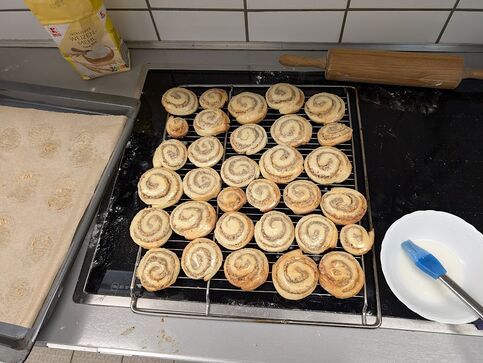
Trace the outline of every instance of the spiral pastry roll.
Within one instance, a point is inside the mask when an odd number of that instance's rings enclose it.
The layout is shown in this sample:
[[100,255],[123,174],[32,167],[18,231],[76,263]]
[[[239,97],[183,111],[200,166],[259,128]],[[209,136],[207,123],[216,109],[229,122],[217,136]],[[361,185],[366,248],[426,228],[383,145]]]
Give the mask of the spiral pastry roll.
[[276,290],[281,296],[289,300],[300,300],[310,295],[315,290],[319,276],[317,265],[310,257],[303,255],[302,250],[294,250],[281,256],[272,267],[272,279]]
[[258,94],[250,92],[243,92],[231,98],[228,106],[228,110],[231,115],[241,124],[252,124],[257,123],[264,119],[267,113],[267,104],[264,97]]
[[349,252],[353,255],[362,255],[368,252],[372,247],[374,243],[374,231],[372,230],[368,232],[365,228],[359,225],[355,224],[350,224],[343,227],[340,232],[340,238],[341,244],[345,251]]
[[337,244],[338,232],[334,223],[324,216],[316,214],[311,214],[300,219],[295,228],[295,238],[299,247],[303,252],[311,254],[320,254],[330,248],[335,248]]
[[335,122],[322,126],[317,135],[318,141],[322,146],[332,146],[343,143],[352,139],[353,129],[343,124],[338,122]]
[[214,234],[217,242],[229,250],[236,250],[245,247],[250,242],[253,237],[254,231],[254,225],[252,220],[246,215],[240,212],[227,212],[222,215],[217,222]]
[[264,178],[271,180],[279,184],[286,184],[297,178],[302,172],[304,168],[304,162],[302,154],[293,147],[284,145],[278,145],[265,151],[261,157],[259,162],[261,174],[262,174]]
[[310,97],[305,104],[305,111],[308,117],[313,121],[317,123],[322,123],[326,124],[329,123],[336,122],[342,119],[345,113],[345,104],[342,98],[336,95],[328,93],[319,93]]
[[267,135],[263,127],[253,124],[243,125],[235,129],[232,133],[230,137],[230,142],[232,147],[237,153],[242,154],[251,155],[256,153],[263,149],[266,145],[268,141]]
[[271,86],[266,93],[265,97],[269,107],[276,109],[282,114],[286,114],[295,113],[299,111],[302,106],[304,102],[304,94],[302,90],[290,84],[284,83],[279,83]]
[[232,212],[237,211],[243,207],[247,201],[245,193],[242,188],[236,187],[228,187],[220,191],[218,195],[217,200],[218,205],[223,212]]
[[223,108],[228,99],[228,95],[226,91],[222,89],[217,88],[213,88],[206,91],[200,96],[199,100],[200,106],[204,109],[218,109]]
[[224,161],[221,168],[221,176],[223,180],[227,185],[231,186],[240,187],[244,187],[248,185],[251,181],[258,178],[260,173],[260,170],[257,163],[253,160],[245,156],[232,156]]
[[271,211],[264,214],[256,224],[255,227],[255,240],[258,246],[263,250],[269,252],[279,252],[287,250],[293,241],[294,239],[294,227],[290,218],[283,213],[276,211]]
[[184,116],[189,115],[196,111],[198,107],[198,100],[196,95],[191,91],[187,89],[179,87],[175,87],[170,89],[163,94],[161,102],[163,106],[167,112],[173,115],[180,116]]
[[168,135],[174,138],[183,138],[188,133],[189,127],[187,122],[186,119],[180,117],[170,116],[167,121],[166,124],[166,131]]
[[321,209],[325,216],[337,224],[345,225],[357,223],[365,214],[367,210],[367,202],[364,196],[359,192],[353,189],[338,187],[337,188],[333,188],[322,196],[321,203]]
[[292,210],[296,214],[304,214],[309,213],[316,209],[319,205],[321,200],[321,193],[319,187],[310,181],[302,180],[296,180],[286,186],[283,193],[283,199],[286,206]]
[[207,201],[217,196],[221,189],[221,179],[218,173],[213,168],[197,168],[189,171],[185,176],[183,180],[183,189],[185,194],[191,199],[199,201]]
[[249,184],[246,190],[246,194],[248,203],[262,212],[266,212],[272,210],[279,203],[281,196],[280,190],[277,184],[270,180],[266,179],[256,179]]
[[181,177],[177,173],[171,170],[163,168],[154,168],[145,172],[140,178],[138,185],[138,194],[140,198],[144,203],[160,208],[166,208],[175,204],[179,201],[183,193]]
[[220,109],[208,109],[200,112],[196,115],[193,124],[195,130],[198,135],[203,136],[214,136],[225,132],[229,129],[230,121],[228,115]]
[[172,285],[177,279],[180,269],[180,262],[178,257],[172,252],[164,248],[155,248],[149,250],[142,258],[137,268],[136,273],[137,278],[139,278],[142,285],[147,291],[158,291],[166,288]]
[[308,143],[310,141],[312,134],[312,126],[306,119],[301,116],[295,115],[284,115],[277,119],[272,125],[270,131],[271,135],[277,144],[295,147]]
[[210,280],[219,270],[223,262],[223,258],[221,250],[215,242],[206,238],[197,238],[189,243],[183,250],[181,261],[181,267],[187,276],[192,279],[198,280],[202,279],[206,281]]
[[336,298],[345,299],[356,295],[363,287],[365,279],[364,273],[358,261],[351,255],[345,252],[334,251],[326,254],[321,258],[319,265],[319,283],[325,290]]
[[346,180],[350,176],[352,169],[352,165],[347,156],[343,152],[336,148],[323,146],[312,151],[306,158],[304,164],[305,170],[307,174],[314,182],[325,185],[336,183],[340,183]]
[[269,272],[269,265],[267,257],[260,250],[251,248],[246,248],[230,253],[225,260],[224,267],[224,273],[227,280],[233,285],[240,288],[245,291],[250,291],[254,290],[263,284],[267,280]]
[[140,246],[147,249],[156,248],[164,245],[171,235],[172,231],[169,221],[169,214],[165,211],[159,208],[145,208],[137,213],[130,224],[130,235],[134,242]]
[[187,160],[188,153],[185,145],[181,141],[174,139],[163,141],[157,148],[154,154],[153,159],[153,165],[156,169],[162,167],[173,170],[177,170],[183,167]]
[[170,216],[170,224],[173,231],[179,235],[191,240],[197,238],[206,236],[214,229],[217,217],[215,209],[208,203],[203,201],[187,201],[177,206],[172,212]]
[[209,136],[205,137],[202,137],[194,141],[188,148],[188,158],[195,166],[200,167],[211,167],[217,164],[222,157],[224,152],[224,148],[220,141],[216,137]]

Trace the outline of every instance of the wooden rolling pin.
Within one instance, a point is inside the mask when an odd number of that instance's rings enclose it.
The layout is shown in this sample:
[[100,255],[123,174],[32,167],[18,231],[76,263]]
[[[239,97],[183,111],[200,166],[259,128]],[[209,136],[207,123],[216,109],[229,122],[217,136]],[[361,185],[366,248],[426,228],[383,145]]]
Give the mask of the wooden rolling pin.
[[317,67],[325,70],[325,78],[329,80],[346,81],[422,87],[449,89],[455,89],[464,78],[483,79],[483,69],[465,69],[463,56],[424,53],[347,49],[330,49],[325,58],[313,58],[287,54],[280,57],[279,61],[282,65],[294,67]]

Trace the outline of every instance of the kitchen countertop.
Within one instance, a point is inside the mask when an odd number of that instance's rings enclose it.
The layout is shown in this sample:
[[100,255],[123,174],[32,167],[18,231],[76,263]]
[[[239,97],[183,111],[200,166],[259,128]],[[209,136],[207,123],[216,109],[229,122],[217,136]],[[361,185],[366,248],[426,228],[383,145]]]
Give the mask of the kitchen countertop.
[[[105,352],[109,353],[141,355],[210,362],[221,361],[317,361],[322,360],[349,361],[370,360],[375,362],[382,361],[432,360],[458,362],[478,361],[483,355],[482,336],[458,335],[464,331],[464,327],[452,331],[450,327],[442,329],[455,334],[447,334],[420,332],[419,322],[405,321],[406,330],[391,329],[399,324],[397,319],[383,319],[383,327],[377,330],[214,321],[173,318],[160,318],[138,315],[126,308],[108,307],[77,304],[73,302],[72,297],[87,246],[87,241],[80,252],[67,281],[61,298],[53,315],[40,333],[37,343],[55,347]],[[12,80],[74,89],[138,97],[142,83],[139,78],[143,71],[144,64],[151,63],[167,68],[256,69],[281,69],[276,60],[283,51],[187,50],[135,50],[131,52],[133,68],[130,72],[83,82],[58,53],[57,49],[41,48],[0,48],[0,79]],[[483,53],[464,53],[467,65],[483,67]],[[321,55],[321,52],[296,52]]]

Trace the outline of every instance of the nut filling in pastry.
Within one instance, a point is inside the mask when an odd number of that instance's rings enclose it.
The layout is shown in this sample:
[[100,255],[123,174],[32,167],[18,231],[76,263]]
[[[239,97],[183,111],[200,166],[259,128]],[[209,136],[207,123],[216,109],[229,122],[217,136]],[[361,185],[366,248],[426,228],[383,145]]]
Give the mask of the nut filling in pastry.
[[215,242],[206,238],[199,238],[190,242],[183,250],[181,261],[181,267],[187,276],[192,279],[208,281],[218,272],[222,264],[223,258],[221,250]]
[[143,202],[149,205],[155,206],[159,208],[166,208],[175,204],[179,201],[183,193],[182,182],[180,176],[174,171],[162,168],[154,168],[145,172],[140,178],[138,184],[138,195]]
[[227,185],[237,187],[244,187],[248,185],[251,181],[259,177],[260,171],[258,164],[253,160],[245,156],[232,156],[224,161],[221,168],[221,176],[223,180]]
[[355,224],[351,224],[343,227],[340,232],[340,239],[342,247],[348,252],[354,255],[362,255],[368,252],[372,247],[374,243],[374,231],[372,230],[368,232],[365,228],[359,225]]
[[169,214],[165,211],[159,208],[145,208],[138,212],[133,219],[130,225],[130,235],[134,242],[140,246],[147,249],[156,248],[164,245],[171,235],[173,233],[169,223]]
[[241,124],[252,124],[257,123],[264,119],[267,113],[267,104],[264,97],[258,94],[250,92],[243,92],[231,98],[228,106],[228,110],[231,115]]
[[269,265],[267,257],[260,250],[251,248],[246,248],[230,253],[227,257],[224,264],[224,274],[228,281],[233,285],[240,288],[245,291],[250,291],[254,290],[263,284],[267,280],[269,273]]
[[243,125],[235,129],[232,133],[230,137],[230,142],[232,147],[237,153],[242,154],[251,155],[256,153],[262,150],[266,145],[268,141],[268,138],[264,128],[259,125],[250,124],[248,125]]
[[261,157],[259,163],[261,172],[264,178],[271,180],[279,184],[286,184],[297,178],[302,172],[304,168],[304,163],[302,154],[294,148],[286,145],[278,145],[265,151]]
[[335,248],[337,244],[338,232],[335,224],[326,217],[316,214],[313,214],[302,217],[298,222],[295,229],[295,238],[299,247],[300,247],[303,252],[311,254],[320,254],[330,248]]
[[180,269],[180,262],[178,257],[172,252],[164,248],[155,248],[149,250],[142,258],[136,270],[136,276],[139,278],[142,285],[147,291],[158,291],[166,288],[172,285],[177,279]]
[[197,134],[201,136],[214,136],[225,132],[229,129],[230,121],[228,115],[220,109],[207,109],[198,113],[195,117],[193,122],[193,126]]
[[189,171],[185,176],[183,180],[183,189],[185,194],[193,200],[207,201],[217,196],[221,189],[221,178],[215,170],[211,168],[197,168]]
[[328,93],[319,93],[310,97],[305,104],[305,111],[308,117],[314,122],[328,124],[326,123],[336,122],[342,119],[345,113],[345,104],[342,98],[336,95]]
[[195,93],[185,88],[180,87],[176,87],[170,89],[163,94],[161,102],[166,111],[173,115],[180,116],[184,116],[189,115],[193,113],[197,110],[198,106],[198,101],[197,97]]
[[218,205],[223,212],[232,212],[237,211],[243,207],[247,201],[245,193],[242,188],[236,187],[227,187],[221,191],[218,195],[217,200]]
[[301,180],[295,180],[286,186],[283,193],[283,199],[286,206],[292,210],[296,214],[304,214],[309,213],[316,209],[320,205],[321,197],[321,192],[318,186],[311,181]]
[[204,109],[214,109],[212,108],[218,109],[223,107],[228,100],[228,96],[226,91],[222,89],[217,88],[213,88],[206,91],[200,96],[199,100],[200,106]]
[[284,115],[276,120],[272,125],[270,131],[271,135],[277,144],[295,147],[308,143],[312,136],[312,126],[306,119],[301,116],[295,115]]
[[224,152],[223,146],[217,137],[207,136],[198,139],[189,145],[188,150],[188,158],[195,166],[200,167],[211,167],[217,164],[222,157]]
[[364,196],[359,192],[353,189],[338,187],[337,188],[333,188],[322,196],[321,203],[321,209],[325,216],[337,224],[345,225],[357,223],[365,214],[367,210],[367,202]]
[[154,154],[153,159],[153,166],[156,168],[164,167],[173,170],[177,170],[183,167],[187,160],[187,155],[188,155],[186,147],[181,141],[173,139],[163,141],[157,148]]
[[353,129],[343,124],[338,122],[334,122],[323,126],[317,133],[318,142],[323,146],[334,146],[343,143],[352,139]]
[[267,179],[256,179],[247,186],[246,193],[248,203],[262,212],[265,212],[271,210],[277,206],[280,200],[281,196],[280,190],[277,184]]
[[336,183],[340,183],[346,180],[350,175],[352,171],[352,165],[347,156],[341,151],[333,147],[327,147],[320,147],[312,151],[306,158],[304,164],[305,170],[307,174],[314,182],[325,185]]
[[215,231],[214,233],[216,241],[229,250],[237,250],[247,245],[253,237],[254,229],[253,221],[245,214],[238,212],[227,212],[221,216],[216,225]]
[[274,109],[277,109],[281,114],[285,114],[294,113],[298,112],[302,106],[304,102],[304,94],[302,90],[290,84],[286,83],[279,83],[271,86],[266,93],[265,97],[267,101],[268,106]]
[[293,241],[294,239],[294,227],[290,218],[282,212],[274,211],[266,212],[256,223],[255,228],[255,240],[258,246],[263,250],[269,252],[279,252],[287,250]]
[[171,212],[170,219],[170,225],[174,232],[190,240],[208,235],[214,228],[217,218],[215,209],[208,203],[203,201],[188,201],[179,205]]
[[186,119],[179,117],[170,116],[167,121],[166,124],[166,131],[168,135],[174,138],[183,138],[188,133],[189,129],[188,123],[187,123]]

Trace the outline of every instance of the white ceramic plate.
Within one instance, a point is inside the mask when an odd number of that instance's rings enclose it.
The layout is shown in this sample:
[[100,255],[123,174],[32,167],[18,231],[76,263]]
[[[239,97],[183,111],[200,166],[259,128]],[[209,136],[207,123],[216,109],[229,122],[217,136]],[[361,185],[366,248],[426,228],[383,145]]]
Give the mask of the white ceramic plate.
[[401,243],[409,239],[436,256],[447,270],[447,274],[481,304],[483,304],[483,235],[471,225],[460,218],[449,213],[429,210],[415,212],[404,216],[392,224],[386,233],[381,247],[381,260],[382,270],[389,286],[398,299],[410,309],[425,318],[442,323],[459,324],[472,322],[477,319],[477,315],[463,303],[439,281],[433,279],[418,269],[401,248]]

